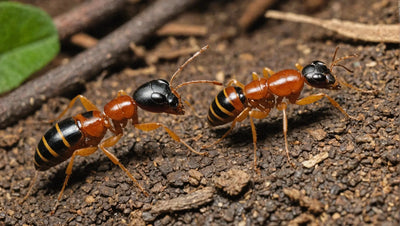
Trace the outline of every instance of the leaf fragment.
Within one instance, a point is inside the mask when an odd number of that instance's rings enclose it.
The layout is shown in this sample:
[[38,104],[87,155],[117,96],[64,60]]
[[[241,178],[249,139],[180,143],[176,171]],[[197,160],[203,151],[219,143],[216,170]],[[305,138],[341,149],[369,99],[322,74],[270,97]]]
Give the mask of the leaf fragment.
[[18,86],[34,72],[40,69],[50,61],[52,60],[59,50],[58,34],[50,16],[40,9],[35,7],[14,2],[0,2],[0,79],[0,93],[8,91]]

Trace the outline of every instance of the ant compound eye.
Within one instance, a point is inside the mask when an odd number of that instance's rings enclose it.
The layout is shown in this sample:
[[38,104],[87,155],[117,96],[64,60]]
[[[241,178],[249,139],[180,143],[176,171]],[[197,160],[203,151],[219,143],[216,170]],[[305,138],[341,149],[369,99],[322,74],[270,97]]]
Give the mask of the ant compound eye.
[[155,92],[156,93],[152,93],[151,96],[152,101],[156,103],[156,104],[160,104],[160,105],[168,103],[167,99],[163,94]]
[[331,85],[335,84],[336,80],[334,76],[330,73],[326,75],[326,79],[328,84]]
[[172,98],[170,98],[169,103],[170,106],[174,108],[178,107],[179,103],[179,100],[174,94]]

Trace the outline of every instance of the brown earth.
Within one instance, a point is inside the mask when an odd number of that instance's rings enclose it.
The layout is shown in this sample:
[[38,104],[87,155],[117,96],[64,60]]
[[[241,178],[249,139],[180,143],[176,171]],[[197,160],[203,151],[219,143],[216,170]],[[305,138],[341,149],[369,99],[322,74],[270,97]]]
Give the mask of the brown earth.
[[[318,225],[349,224],[395,225],[400,223],[400,138],[399,134],[400,108],[399,46],[394,44],[361,42],[343,37],[314,26],[281,21],[260,19],[250,31],[235,33],[235,24],[249,1],[218,1],[208,4],[202,4],[180,16],[176,22],[207,25],[208,33],[205,37],[190,38],[182,37],[153,39],[144,45],[151,51],[186,48],[194,44],[201,46],[209,44],[210,48],[187,67],[179,77],[179,81],[223,78],[224,84],[233,77],[244,83],[251,81],[251,71],[261,72],[265,65],[276,71],[293,68],[296,62],[305,65],[314,60],[330,61],[336,46],[340,46],[338,56],[359,55],[342,63],[355,71],[351,74],[340,68],[333,70],[349,83],[364,89],[377,89],[379,94],[363,94],[347,88],[337,91],[325,91],[352,115],[360,120],[348,120],[325,99],[307,106],[290,106],[288,113],[290,154],[296,167],[291,167],[285,155],[282,128],[282,113],[274,109],[266,119],[256,121],[258,140],[259,175],[253,169],[252,137],[248,119],[240,123],[226,139],[211,148],[206,149],[208,156],[201,156],[191,153],[182,145],[174,141],[162,129],[145,133],[128,126],[124,138],[111,149],[151,195],[146,198],[123,172],[100,152],[88,157],[78,157],[74,163],[73,173],[55,215],[50,215],[65,177],[66,162],[41,174],[30,197],[21,206],[17,201],[26,194],[30,181],[35,172],[32,157],[38,141],[50,126],[44,120],[55,118],[68,102],[66,97],[54,97],[34,114],[12,126],[0,131],[0,224],[13,225],[83,224],[226,225],[251,225],[310,224]],[[335,18],[372,24],[384,23],[389,24],[398,23],[398,5],[395,0],[377,2],[372,0],[340,1],[328,1],[318,8],[310,8],[309,1],[285,1],[274,4],[273,9],[304,14],[324,19]],[[116,95],[118,90],[123,89],[130,93],[146,81],[159,78],[168,79],[176,69],[189,55],[184,55],[177,60],[163,60],[156,64],[156,72],[150,75],[130,76],[120,71],[110,71],[106,78],[86,83],[86,88],[67,95],[69,99],[80,92],[101,107]],[[196,149],[219,138],[228,128],[210,129],[205,119],[197,117],[189,110],[183,117],[139,111],[139,120],[146,122],[163,122]],[[220,88],[207,85],[195,85],[180,89],[181,95],[192,104],[198,114],[206,116],[209,105]],[[308,168],[301,163],[322,155],[322,161]],[[137,60],[128,67],[137,68],[145,66],[143,60]],[[59,13],[54,5],[48,5],[46,9],[53,15]],[[321,91],[306,88],[301,96],[305,96]],[[79,106],[70,111],[70,115],[82,112],[83,108]]]

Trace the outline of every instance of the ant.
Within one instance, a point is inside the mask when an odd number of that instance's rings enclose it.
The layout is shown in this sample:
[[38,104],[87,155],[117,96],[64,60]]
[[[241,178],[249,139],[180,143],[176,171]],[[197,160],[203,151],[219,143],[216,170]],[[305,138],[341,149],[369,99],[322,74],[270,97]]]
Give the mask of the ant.
[[[177,89],[183,86],[196,83],[210,83],[216,85],[223,85],[220,82],[207,80],[198,80],[185,82],[173,88],[172,83],[175,78],[183,69],[186,65],[203,52],[208,49],[208,45],[199,50],[183,64],[182,64],[172,76],[169,83],[163,79],[153,80],[142,85],[134,92],[132,97],[122,90],[119,91],[117,97],[113,99],[104,106],[104,111],[102,112],[88,99],[82,95],[78,95],[70,101],[68,106],[54,121],[59,120],[79,99],[86,110],[86,112],[65,119],[57,123],[50,129],[45,134],[41,139],[36,149],[34,157],[34,163],[36,172],[28,191],[21,203],[26,200],[37,178],[38,171],[44,171],[61,163],[71,158],[66,170],[66,177],[56,203],[52,215],[56,209],[61,197],[71,175],[73,163],[76,156],[88,156],[94,153],[99,149],[115,164],[119,166],[147,197],[148,194],[133,176],[120,162],[116,156],[106,149],[113,146],[123,137],[123,130],[130,120],[135,128],[145,131],[150,131],[163,127],[172,139],[183,144],[191,151],[202,156],[207,153],[201,153],[196,151],[185,142],[180,139],[178,135],[166,126],[161,123],[139,123],[137,109],[139,107],[147,111],[155,113],[165,113],[178,115],[182,115],[185,113],[181,98],[177,91]],[[107,131],[110,131],[113,135],[103,141]]]
[[329,100],[331,104],[339,110],[348,118],[355,119],[355,118],[347,114],[345,110],[333,99],[324,93],[313,94],[309,96],[299,99],[300,95],[305,83],[314,88],[333,90],[340,90],[343,85],[361,92],[371,93],[372,91],[363,90],[353,86],[336,77],[332,72],[333,66],[339,66],[351,73],[354,72],[339,63],[339,62],[357,55],[352,55],[339,58],[335,60],[339,46],[334,53],[329,69],[324,62],[318,61],[314,61],[310,64],[303,67],[297,63],[295,67],[299,70],[287,69],[275,73],[275,72],[268,68],[264,68],[262,78],[255,72],[252,73],[253,81],[245,85],[234,79],[229,82],[227,87],[222,90],[215,98],[209,107],[208,118],[208,123],[212,126],[217,126],[232,122],[230,129],[218,140],[211,145],[206,145],[202,148],[207,148],[219,142],[229,134],[233,129],[236,123],[240,122],[249,116],[251,126],[254,150],[254,167],[258,171],[257,166],[256,147],[257,137],[253,118],[262,119],[267,117],[272,108],[276,108],[283,112],[283,131],[285,143],[285,148],[289,163],[294,167],[289,155],[287,136],[287,118],[286,111],[288,104],[305,105],[313,103],[325,97]]

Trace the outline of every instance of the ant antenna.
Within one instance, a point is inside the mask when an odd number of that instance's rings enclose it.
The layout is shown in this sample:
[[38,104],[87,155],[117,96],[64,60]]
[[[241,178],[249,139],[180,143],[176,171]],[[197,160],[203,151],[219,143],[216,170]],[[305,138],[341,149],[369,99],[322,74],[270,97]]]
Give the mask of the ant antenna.
[[185,82],[175,87],[175,90],[181,87],[189,84],[202,83],[210,83],[216,85],[222,86],[223,84],[221,82],[210,80],[197,80],[193,81]]
[[[351,55],[342,57],[335,60],[337,52],[339,48],[339,46],[337,46],[335,52],[333,56],[332,61],[330,68],[331,72],[334,66],[339,66],[351,73],[354,71],[341,64],[337,64],[341,61],[352,57],[356,57],[359,55],[355,54]],[[377,91],[373,90],[367,90],[361,89],[350,84],[349,84],[342,79],[344,78],[338,78],[341,85],[347,86],[347,87],[363,93],[374,93]]]
[[174,88],[172,86],[172,82],[175,78],[183,69],[186,65],[192,61],[202,53],[208,49],[209,47],[209,45],[207,45],[203,47],[198,51],[177,69],[177,70],[172,76],[169,83],[172,91],[173,92],[177,95],[176,90],[181,87],[186,85],[198,83],[210,83],[216,85],[222,86],[222,83],[217,81],[207,80],[198,80],[186,82],[183,83],[178,85]]
[[339,63],[339,62],[349,58],[355,57],[359,56],[356,54],[350,55],[339,58],[335,60],[337,52],[339,48],[339,46],[336,47],[331,63],[332,62],[330,66],[330,71],[332,71],[332,68],[335,66],[339,66],[343,68],[349,72],[352,73],[353,71],[343,65],[337,63]]
[[183,69],[186,65],[192,61],[198,56],[209,48],[209,45],[207,45],[203,47],[198,51],[183,64],[182,64],[172,76],[170,80],[170,84],[171,86],[172,82],[175,78]]
[[[216,85],[222,86],[222,83],[217,81],[207,80],[196,80],[182,83],[178,85],[174,88],[173,86],[172,88],[172,83],[175,78],[183,69],[186,65],[192,61],[198,56],[209,48],[209,45],[207,45],[203,47],[181,65],[172,76],[170,80],[170,88],[173,94],[179,98],[181,101],[181,98],[179,94],[176,90],[181,87],[186,85],[198,83],[208,83]],[[195,114],[195,115],[199,117],[192,106],[191,106],[189,102],[185,100],[185,102],[192,110]]]
[[335,66],[340,66],[341,67],[350,73],[353,73],[354,71],[350,69],[345,66],[340,64],[336,64]]
[[334,65],[335,60],[337,52],[339,48],[339,46],[336,47],[336,48],[333,56],[331,62],[330,70],[332,70],[332,68]]

